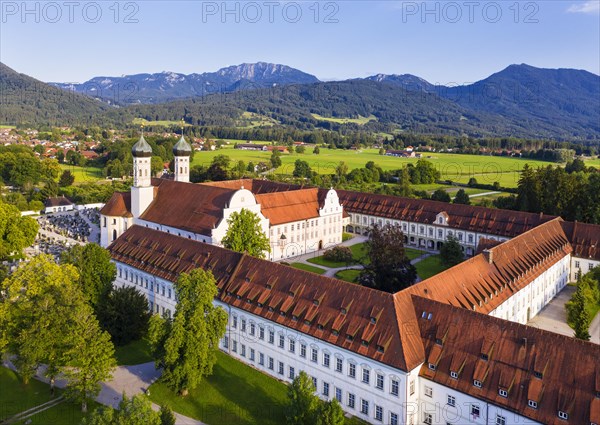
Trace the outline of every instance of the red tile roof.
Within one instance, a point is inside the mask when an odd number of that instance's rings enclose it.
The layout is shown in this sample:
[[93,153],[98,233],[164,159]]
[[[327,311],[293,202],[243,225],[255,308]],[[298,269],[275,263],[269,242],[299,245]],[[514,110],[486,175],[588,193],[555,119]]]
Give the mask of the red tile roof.
[[600,225],[589,224],[576,222],[563,222],[562,224],[563,228],[573,247],[573,256],[600,261]]
[[445,211],[448,215],[448,227],[453,228],[508,237],[513,237],[556,217],[523,212],[447,203],[435,201],[365,193],[342,190],[336,191],[344,208],[351,213],[367,214],[389,219],[403,220],[427,224],[433,224],[438,214]]
[[61,197],[51,197],[46,199],[45,204],[46,208],[47,207],[70,206],[74,204],[67,198],[63,196],[59,196]]
[[261,211],[264,216],[269,219],[271,225],[276,225],[319,217],[319,209],[318,188],[311,188],[285,192],[277,192],[261,194],[256,195],[257,202],[261,204]]
[[118,217],[132,217],[131,208],[131,192],[114,192],[112,196],[109,200],[100,211],[100,214],[107,216]]
[[[595,344],[507,321],[415,296],[413,301],[426,358],[431,358],[434,354],[437,359],[435,370],[429,369],[427,363],[421,368],[420,375],[445,386],[489,402],[536,421],[547,424],[583,424],[598,423],[598,381],[600,377],[600,346]],[[558,418],[558,410],[569,414],[567,421]],[[538,402],[537,410],[528,406],[528,399]],[[482,383],[481,389],[472,385],[475,378]],[[499,396],[499,389],[509,392],[507,397]],[[443,341],[436,340],[438,334],[447,335]],[[458,372],[458,379],[451,378],[450,372]],[[482,349],[487,343],[488,351]],[[425,318],[420,317],[425,312]]]

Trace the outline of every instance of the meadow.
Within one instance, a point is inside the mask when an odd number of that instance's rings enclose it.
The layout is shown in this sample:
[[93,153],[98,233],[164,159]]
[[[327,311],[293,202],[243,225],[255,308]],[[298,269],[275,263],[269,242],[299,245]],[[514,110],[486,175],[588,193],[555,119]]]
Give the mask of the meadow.
[[[166,127],[171,126],[175,126],[180,127],[181,125],[181,121],[172,121],[166,120],[152,121],[148,121],[142,118],[136,118],[132,120],[133,125],[155,126],[164,126]],[[190,126],[190,124],[184,123],[185,128],[186,127]]]
[[340,124],[347,124],[352,123],[360,125],[363,125],[371,121],[377,121],[377,117],[373,115],[366,117],[359,116],[359,118],[341,118],[325,117],[314,113],[310,115],[315,119],[321,121],[333,122]]
[[[424,153],[422,158],[433,163],[440,172],[442,180],[449,180],[460,183],[467,183],[470,177],[475,177],[480,184],[491,184],[498,181],[502,187],[513,188],[517,186],[519,174],[525,164],[535,167],[542,167],[557,164],[544,161],[508,157],[431,153]],[[320,174],[332,174],[340,161],[344,161],[350,170],[363,167],[369,161],[373,161],[384,170],[392,170],[401,168],[406,164],[416,164],[418,158],[402,158],[379,155],[378,149],[348,150],[321,148],[318,155],[312,154],[312,148],[308,148],[305,154],[282,154],[282,166],[275,171],[280,174],[292,174],[295,160],[300,159],[308,162],[312,169]],[[218,155],[226,155],[235,161],[242,160],[246,162],[268,162],[271,152],[252,151],[233,149],[234,144],[241,141],[230,140],[228,145],[219,150],[208,152],[195,152],[192,165],[209,165],[213,158]],[[269,142],[256,142],[266,144]]]
[[64,171],[68,170],[74,175],[75,179],[74,185],[85,183],[96,182],[102,180],[103,180],[102,171],[101,169],[96,167],[86,166],[82,167],[65,164],[60,164],[61,169]]

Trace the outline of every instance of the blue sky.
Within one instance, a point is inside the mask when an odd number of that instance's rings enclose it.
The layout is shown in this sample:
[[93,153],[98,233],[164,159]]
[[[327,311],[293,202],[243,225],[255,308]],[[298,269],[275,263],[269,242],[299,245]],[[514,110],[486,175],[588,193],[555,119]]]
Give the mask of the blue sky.
[[411,73],[440,84],[462,84],[479,80],[514,63],[527,63],[537,67],[585,69],[600,75],[600,0],[564,1],[368,1],[303,2],[283,1],[230,2],[212,1],[149,1],[119,2],[113,1],[29,2],[24,9],[22,1],[0,1],[0,61],[19,71],[44,81],[81,82],[98,75],[113,76],[146,72],[172,71],[185,73],[214,71],[225,66],[247,62],[265,61],[285,64],[313,74],[323,80],[362,77],[378,73]]

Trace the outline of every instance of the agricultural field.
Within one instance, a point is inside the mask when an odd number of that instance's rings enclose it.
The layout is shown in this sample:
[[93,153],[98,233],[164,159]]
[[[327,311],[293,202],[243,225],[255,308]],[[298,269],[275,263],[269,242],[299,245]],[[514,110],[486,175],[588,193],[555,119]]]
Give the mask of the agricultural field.
[[0,129],[13,129],[17,127],[10,125],[0,125]]
[[251,112],[245,111],[241,114],[241,118],[238,120],[237,125],[238,128],[249,128],[271,126],[278,125],[279,122],[269,117]]
[[101,169],[96,167],[86,166],[82,167],[65,164],[60,164],[60,166],[63,171],[67,170],[71,172],[75,177],[75,185],[83,183],[97,182],[98,181],[103,180],[102,171]]
[[373,115],[368,116],[370,117],[365,117],[359,116],[359,118],[341,118],[325,117],[314,113],[310,115],[315,119],[319,121],[323,121],[332,122],[340,124],[346,124],[355,123],[353,124],[363,125],[371,121],[377,121],[377,118]]
[[[513,188],[517,186],[520,171],[526,163],[534,167],[539,167],[557,164],[544,161],[506,157],[496,157],[472,155],[425,153],[423,158],[433,163],[441,171],[441,180],[450,180],[454,182],[467,183],[470,177],[474,177],[482,184],[492,184],[498,180],[502,187]],[[369,161],[373,161],[383,169],[388,170],[398,169],[409,163],[416,164],[418,158],[401,158],[378,155],[378,149],[350,150],[320,148],[320,155],[313,155],[310,147],[305,154],[282,154],[282,167],[277,169],[275,173],[286,174],[292,174],[295,160],[300,159],[307,161],[313,170],[321,174],[332,174],[340,161],[344,161],[348,166],[350,170],[363,167]],[[216,155],[227,155],[234,161],[242,160],[246,162],[268,162],[271,152],[250,151],[233,149],[233,144],[237,142],[232,140],[222,149],[210,152],[196,152],[192,165],[208,165]],[[265,144],[270,142],[255,142]]]

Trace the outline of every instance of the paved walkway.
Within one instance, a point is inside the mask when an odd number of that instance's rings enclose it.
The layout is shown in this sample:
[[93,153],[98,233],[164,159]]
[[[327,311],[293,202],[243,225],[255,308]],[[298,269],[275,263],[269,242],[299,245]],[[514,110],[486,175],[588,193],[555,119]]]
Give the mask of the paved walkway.
[[[540,313],[530,320],[527,324],[541,329],[572,337],[574,336],[574,331],[568,326],[565,305],[570,299],[576,290],[576,286],[566,286],[549,304],[544,307]],[[600,344],[600,314],[597,314],[591,324],[589,331],[591,337],[590,341],[596,344]]]
[[[154,367],[154,362],[151,362],[142,364],[130,366],[118,366],[115,370],[111,381],[101,383],[101,391],[96,400],[99,403],[116,408],[121,400],[123,392],[129,397],[139,394],[145,393],[146,389],[160,376],[160,372]],[[175,413],[177,425],[205,425],[200,421]],[[49,380],[43,375],[45,367],[41,367],[38,371],[35,379],[49,384]],[[60,379],[56,381],[56,387],[65,389],[66,381]],[[3,365],[15,371],[14,365],[6,360]],[[152,406],[154,410],[159,410],[160,406],[152,402]]]

